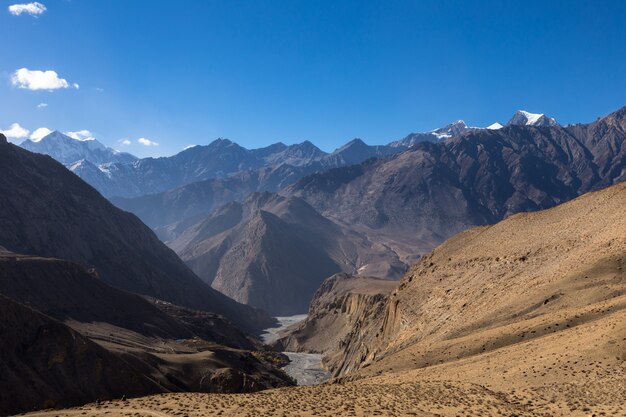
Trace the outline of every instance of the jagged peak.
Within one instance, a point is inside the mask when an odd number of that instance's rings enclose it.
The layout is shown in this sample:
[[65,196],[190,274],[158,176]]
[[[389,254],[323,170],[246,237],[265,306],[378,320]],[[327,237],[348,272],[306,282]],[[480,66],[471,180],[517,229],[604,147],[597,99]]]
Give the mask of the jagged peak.
[[504,127],[505,126],[499,123],[500,122],[496,122],[486,127],[486,129],[491,130],[498,130]]
[[235,144],[236,146],[236,143],[235,143],[229,139],[220,137],[211,142],[208,146],[214,146],[212,147],[221,146],[227,146]]
[[532,113],[525,110],[517,110],[507,124],[507,125],[528,126],[556,126],[558,125],[557,121],[553,118],[549,117],[542,113]]
[[334,154],[344,151],[350,148],[359,147],[365,147],[369,146],[361,139],[359,138],[355,138],[350,141],[335,150],[333,153]]

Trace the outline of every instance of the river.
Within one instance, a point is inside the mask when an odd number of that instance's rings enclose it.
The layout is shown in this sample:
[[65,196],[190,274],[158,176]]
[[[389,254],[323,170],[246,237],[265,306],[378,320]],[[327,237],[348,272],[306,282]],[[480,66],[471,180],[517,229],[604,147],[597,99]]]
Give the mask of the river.
[[[290,363],[282,369],[287,373],[287,374],[296,380],[298,385],[316,385],[328,379],[330,375],[322,366],[322,355],[318,354],[289,352],[282,352],[290,358]],[[279,327],[265,329],[265,332],[260,336],[265,343],[272,343],[278,339],[278,333],[287,327],[306,319],[307,314],[298,315],[283,317],[276,317],[280,325]]]

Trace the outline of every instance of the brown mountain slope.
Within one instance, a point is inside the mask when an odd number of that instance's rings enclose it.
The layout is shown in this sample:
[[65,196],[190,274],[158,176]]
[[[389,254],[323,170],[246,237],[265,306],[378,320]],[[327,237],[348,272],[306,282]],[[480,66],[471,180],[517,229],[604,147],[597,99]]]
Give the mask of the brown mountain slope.
[[[575,328],[583,326],[617,327],[609,341],[603,341],[604,363],[609,369],[623,368],[626,352],[621,335],[625,327],[617,318],[622,317],[626,304],[626,183],[622,183],[602,191],[587,194],[571,202],[541,212],[518,214],[493,226],[476,228],[460,234],[441,245],[415,265],[403,279],[399,288],[390,295],[382,312],[362,323],[363,330],[345,340],[344,358],[341,362],[332,364],[336,373],[343,374],[360,369],[359,375],[374,375],[381,372],[428,367],[527,343],[547,343],[547,337],[556,337],[562,345],[571,344],[581,363],[593,363],[594,356],[588,356],[586,351],[576,351]],[[536,356],[524,358],[531,364],[541,360]]]
[[151,296],[196,309],[202,309],[222,314],[246,330],[256,332],[271,322],[268,317],[248,307],[238,304],[202,283],[169,248],[160,242],[154,234],[133,215],[117,209],[92,188],[50,157],[31,153],[0,139],[0,193],[5,197],[0,200],[0,244],[10,251],[70,260],[88,268],[96,267],[103,281],[111,285],[128,291]]
[[358,233],[345,228],[323,217],[304,201],[298,198],[287,198],[269,193],[254,193],[243,204],[231,203],[217,210],[207,218],[189,228],[169,244],[202,279],[216,289],[240,302],[264,309],[275,315],[287,315],[305,312],[312,296],[323,280],[332,274],[343,271],[388,276],[398,276],[406,269],[394,252],[384,245],[374,244]]

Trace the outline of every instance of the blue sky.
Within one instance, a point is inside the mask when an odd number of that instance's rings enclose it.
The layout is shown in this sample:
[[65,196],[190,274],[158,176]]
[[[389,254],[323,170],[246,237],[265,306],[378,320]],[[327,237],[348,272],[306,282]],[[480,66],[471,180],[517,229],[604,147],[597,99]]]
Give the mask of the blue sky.
[[[218,137],[227,137],[247,147],[258,147],[279,141],[293,143],[308,140],[329,151],[357,136],[371,144],[386,143],[412,132],[429,130],[461,118],[471,125],[486,126],[497,120],[504,123],[517,108],[546,113],[562,123],[588,122],[626,104],[626,1],[379,1],[204,1],[40,0],[46,10],[37,15],[11,13],[9,7],[17,1],[0,1],[0,129],[7,130],[14,122],[31,132],[41,127],[75,132],[85,130],[107,145],[142,156],[174,154],[189,144],[206,144]],[[28,77],[15,80],[16,71],[22,69],[57,72],[56,89],[31,91]],[[136,141],[143,137],[159,145],[145,146]]]

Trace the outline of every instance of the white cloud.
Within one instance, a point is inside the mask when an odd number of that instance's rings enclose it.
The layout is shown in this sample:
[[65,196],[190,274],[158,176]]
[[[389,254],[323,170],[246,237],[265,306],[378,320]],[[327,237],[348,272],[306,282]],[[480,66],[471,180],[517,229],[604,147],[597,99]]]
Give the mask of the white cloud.
[[48,104],[46,103],[39,103],[37,106],[38,109],[42,109],[48,107]]
[[121,144],[127,146],[131,145],[132,143],[131,141],[127,139],[123,139],[122,141],[121,139]]
[[140,144],[146,146],[159,146],[159,144],[146,138],[140,138],[136,141]]
[[185,150],[198,146],[199,145],[188,145],[184,147],[184,151]]
[[21,126],[17,123],[12,123],[8,129],[4,130],[0,130],[0,133],[4,134],[8,139],[23,139],[28,137],[30,131]]
[[40,127],[31,133],[30,138],[32,140],[36,142],[38,142],[39,141],[52,132],[51,130],[45,127]]
[[81,131],[65,132],[65,134],[71,138],[76,140],[83,141],[94,140],[93,133],[88,130],[79,130]]
[[[50,70],[44,71],[34,70],[30,70],[26,68],[22,68],[15,71],[11,78],[12,85],[18,88],[32,90],[48,90],[65,89],[70,88],[70,84],[64,79],[58,76],[57,72]],[[73,88],[79,89],[79,84],[73,84]]]
[[37,17],[37,16],[42,14],[48,9],[42,3],[36,2],[30,2],[32,3],[13,4],[8,7],[8,11],[13,15],[18,16],[24,13],[33,16]]

